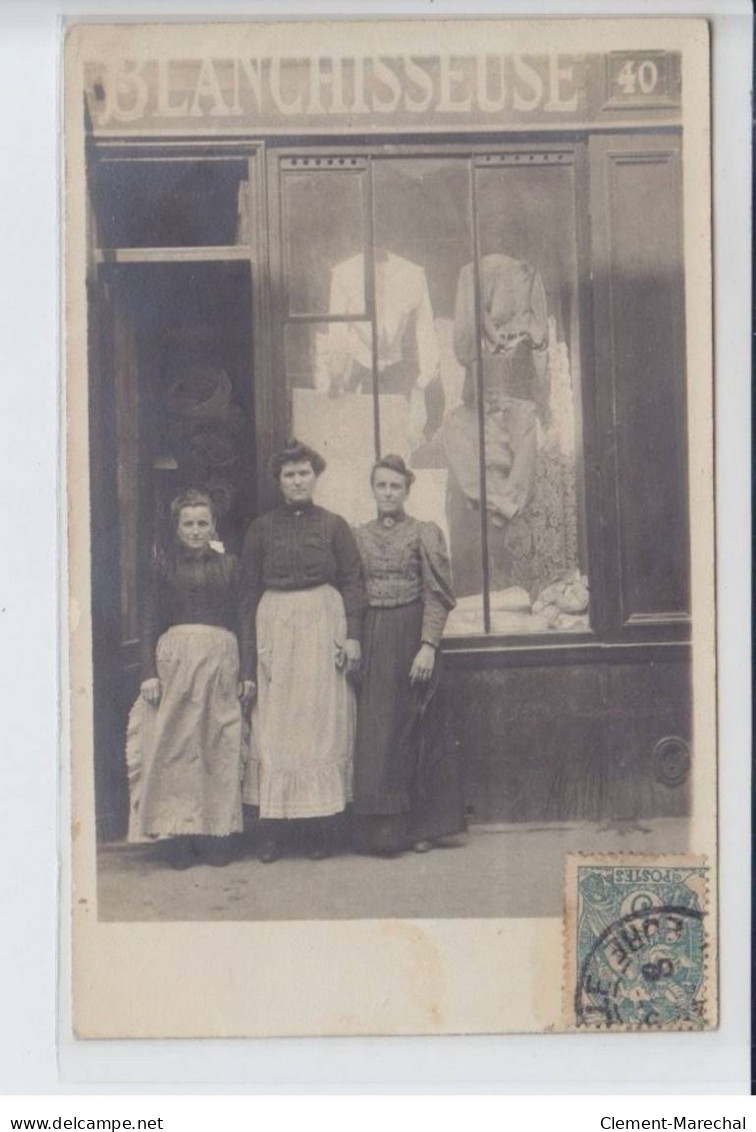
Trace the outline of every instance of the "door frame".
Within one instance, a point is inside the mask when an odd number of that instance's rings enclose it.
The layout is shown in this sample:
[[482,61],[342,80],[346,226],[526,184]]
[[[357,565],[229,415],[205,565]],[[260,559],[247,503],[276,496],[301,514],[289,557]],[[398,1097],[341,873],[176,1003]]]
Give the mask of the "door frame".
[[92,548],[93,665],[96,805],[98,839],[115,840],[124,837],[128,826],[128,789],[125,744],[128,711],[139,689],[139,639],[123,640],[121,589],[122,559],[119,514],[118,429],[125,426],[118,418],[120,390],[116,344],[121,274],[134,264],[247,261],[250,275],[251,397],[255,443],[254,480],[247,485],[255,511],[262,505],[269,447],[271,374],[267,276],[266,201],[263,143],[208,144],[162,143],[90,145],[88,157],[90,177],[98,162],[126,162],[247,160],[249,240],[245,247],[167,247],[107,248],[100,245],[93,192],[88,198],[88,269],[90,476]]

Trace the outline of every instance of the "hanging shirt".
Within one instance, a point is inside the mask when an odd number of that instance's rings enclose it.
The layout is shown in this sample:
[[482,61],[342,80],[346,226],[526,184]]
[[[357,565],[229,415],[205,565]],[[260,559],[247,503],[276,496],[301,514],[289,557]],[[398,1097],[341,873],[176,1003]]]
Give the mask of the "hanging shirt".
[[[378,373],[405,361],[405,337],[412,324],[418,373],[415,385],[423,389],[439,374],[440,359],[425,271],[420,266],[392,253],[375,257],[375,271]],[[366,317],[364,322],[330,324],[327,336],[325,366],[320,368],[318,386],[337,384],[343,388],[348,385],[353,364],[372,371],[373,362],[370,320]],[[332,268],[329,313],[361,315],[365,310],[365,268],[364,255],[360,253]]]
[[[537,448],[536,405],[544,418],[548,401],[548,318],[545,290],[539,273],[529,264],[500,253],[485,255],[480,262],[480,298],[482,375],[484,402],[487,506],[493,522],[509,521],[522,512],[531,497],[534,483]],[[475,506],[479,503],[478,428],[475,411],[461,408],[444,421],[444,442],[450,467],[468,501]],[[454,348],[458,361],[467,367],[476,362],[478,353],[476,323],[474,266],[471,262],[460,270],[455,307]]]
[[[539,274],[531,265],[502,254],[485,255],[480,262],[480,296],[483,331],[481,342],[483,354],[493,354],[501,352],[524,338],[528,338],[533,350],[541,350],[546,346],[548,330],[546,297],[543,283]],[[454,338],[455,354],[462,365],[469,365],[477,359],[473,264],[469,263],[461,269],[458,281],[455,311]]]

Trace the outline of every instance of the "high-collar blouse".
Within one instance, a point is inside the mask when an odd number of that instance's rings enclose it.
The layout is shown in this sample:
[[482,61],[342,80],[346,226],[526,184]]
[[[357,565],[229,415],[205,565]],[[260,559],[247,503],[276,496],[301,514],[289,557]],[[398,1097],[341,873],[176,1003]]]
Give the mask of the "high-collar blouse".
[[361,561],[351,529],[342,517],[311,503],[302,506],[284,505],[255,519],[247,530],[241,558],[240,605],[241,629],[241,670],[243,679],[253,679],[256,668],[256,609],[265,590],[302,590],[329,583],[341,593],[344,603],[348,638],[360,640],[364,604],[364,588]]
[[449,558],[443,533],[435,523],[421,521],[403,513],[395,518],[390,517],[378,518],[357,528],[355,533],[365,572],[368,605],[374,608],[386,608],[406,605],[418,600],[423,602],[422,640],[435,647],[439,645],[448,614],[456,603],[453,595]]
[[[377,362],[379,372],[405,360],[407,334],[412,333],[414,340],[413,345],[418,367],[417,386],[424,389],[437,375],[440,363],[438,346],[426,274],[422,267],[402,257],[389,253],[384,257],[376,257],[374,265],[377,319]],[[331,322],[327,337],[327,350],[332,377],[342,378],[352,359],[366,369],[372,369],[373,359],[371,323],[363,320]],[[365,263],[363,253],[358,254],[332,268],[329,313],[358,315],[365,309],[364,302]]]
[[226,628],[234,632],[237,628],[237,559],[208,547],[197,555],[178,546],[168,555],[156,556],[151,563],[143,584],[141,618],[140,647],[142,680],[153,677],[157,674],[155,651],[159,636],[171,626],[181,624],[201,624]]

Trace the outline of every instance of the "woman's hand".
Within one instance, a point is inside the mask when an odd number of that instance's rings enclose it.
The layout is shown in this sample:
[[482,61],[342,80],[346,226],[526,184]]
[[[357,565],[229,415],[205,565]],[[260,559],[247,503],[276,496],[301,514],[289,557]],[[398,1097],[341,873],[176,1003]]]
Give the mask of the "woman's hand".
[[246,711],[250,708],[256,697],[257,693],[257,687],[254,681],[248,680],[240,681],[238,696],[243,710]]
[[421,646],[412,663],[409,676],[411,684],[421,683],[426,683],[430,681],[433,673],[435,662],[435,650],[432,645],[424,642]]
[[349,679],[356,679],[359,677],[361,669],[361,645],[359,641],[354,639],[346,639],[344,647],[344,651],[346,658],[346,674]]
[[162,691],[161,681],[156,677],[143,681],[140,687],[140,693],[143,699],[152,706],[157,706],[160,702]]

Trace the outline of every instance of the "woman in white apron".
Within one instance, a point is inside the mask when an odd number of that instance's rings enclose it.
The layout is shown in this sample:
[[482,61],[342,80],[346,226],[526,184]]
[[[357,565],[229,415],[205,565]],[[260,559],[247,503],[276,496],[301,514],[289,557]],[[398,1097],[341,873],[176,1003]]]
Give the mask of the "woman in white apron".
[[309,855],[316,860],[330,854],[330,824],[325,820],[343,812],[352,795],[352,766],[355,726],[355,695],[350,681],[359,671],[364,592],[360,556],[351,530],[343,518],[313,503],[314,486],[326,463],[315,450],[292,440],[272,462],[271,470],[281,489],[282,505],[253,521],[247,533],[242,554],[241,609],[242,678],[246,702],[257,698],[253,719],[253,749],[244,783],[244,801],[259,808],[264,834],[259,854],[262,861],[273,862],[282,852],[286,820],[308,819]]

